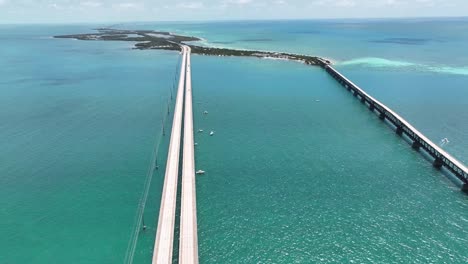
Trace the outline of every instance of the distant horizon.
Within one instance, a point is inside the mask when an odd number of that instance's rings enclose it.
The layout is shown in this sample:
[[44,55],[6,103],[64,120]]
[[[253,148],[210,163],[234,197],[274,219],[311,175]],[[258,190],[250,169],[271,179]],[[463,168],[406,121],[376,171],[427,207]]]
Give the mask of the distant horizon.
[[257,20],[304,20],[355,19],[387,19],[410,18],[456,18],[468,16],[468,0],[453,0],[449,1],[441,0],[158,0],[157,2],[148,0],[43,0],[39,1],[27,0],[0,0],[0,24],[47,24],[137,22],[155,21],[164,22],[234,21]]
[[212,23],[221,22],[219,23],[228,22],[247,22],[251,21],[255,22],[282,21],[354,21],[374,21],[397,20],[447,20],[468,19],[468,14],[463,16],[419,16],[397,17],[344,17],[322,18],[277,18],[265,19],[261,18],[255,19],[207,19],[185,20],[139,20],[117,21],[119,20],[111,21],[72,21],[62,22],[58,21],[42,22],[23,22],[5,23],[0,20],[0,25],[68,25],[91,24],[110,24],[114,23],[119,24],[144,23]]

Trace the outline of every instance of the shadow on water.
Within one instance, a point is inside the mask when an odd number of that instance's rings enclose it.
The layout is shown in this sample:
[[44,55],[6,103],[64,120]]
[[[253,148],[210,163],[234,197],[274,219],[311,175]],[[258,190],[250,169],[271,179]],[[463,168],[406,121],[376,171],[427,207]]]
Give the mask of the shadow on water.
[[270,42],[274,41],[273,39],[269,38],[248,38],[244,39],[240,39],[239,41],[246,42]]
[[410,45],[422,45],[427,44],[431,42],[442,42],[433,39],[425,38],[412,38],[404,37],[401,37],[397,38],[386,38],[378,40],[372,40],[368,42],[374,43],[391,44]]

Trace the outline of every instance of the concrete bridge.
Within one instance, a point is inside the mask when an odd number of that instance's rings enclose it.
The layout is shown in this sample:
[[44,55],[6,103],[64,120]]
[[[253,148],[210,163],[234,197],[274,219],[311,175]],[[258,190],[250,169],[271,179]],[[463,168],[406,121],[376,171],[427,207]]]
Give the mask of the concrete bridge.
[[371,111],[377,113],[380,119],[388,121],[395,129],[395,131],[398,135],[407,137],[411,142],[412,148],[418,151],[423,150],[432,158],[434,167],[440,169],[445,168],[461,182],[461,190],[468,193],[468,168],[434,143],[415,128],[411,124],[388,107],[371,96],[352,82],[326,62],[321,59],[321,65],[329,74],[363,103],[367,105]]
[[[182,60],[175,107],[165,175],[161,204],[152,262],[154,264],[167,264],[172,263],[173,255],[174,232],[176,213],[176,204],[179,172],[180,150],[182,135],[182,120],[184,120],[183,147],[182,182],[181,195],[179,263],[190,264],[194,264],[198,263],[198,249],[197,228],[196,205],[195,176],[194,150],[193,129],[192,94],[190,56],[191,49],[188,46],[182,45]],[[185,112],[183,117],[184,103],[184,88],[185,90]]]

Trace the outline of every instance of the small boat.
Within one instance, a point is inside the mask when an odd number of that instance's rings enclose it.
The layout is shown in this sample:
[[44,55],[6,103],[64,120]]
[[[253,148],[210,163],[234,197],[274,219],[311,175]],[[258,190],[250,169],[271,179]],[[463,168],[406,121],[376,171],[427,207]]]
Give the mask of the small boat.
[[202,133],[204,130],[203,129],[199,129],[198,132],[198,133]]
[[194,146],[198,146],[198,143],[194,143]]
[[316,101],[315,99],[315,102],[319,102],[321,101],[317,99]]
[[205,171],[201,170],[200,170],[196,171],[197,176],[198,175],[202,175],[205,174]]
[[449,138],[443,138],[441,141],[440,145],[443,147],[444,146],[449,143],[451,142],[447,139]]
[[216,133],[213,131],[212,131],[210,132],[210,136],[212,136]]
[[207,115],[208,113],[208,111],[204,111],[203,114]]

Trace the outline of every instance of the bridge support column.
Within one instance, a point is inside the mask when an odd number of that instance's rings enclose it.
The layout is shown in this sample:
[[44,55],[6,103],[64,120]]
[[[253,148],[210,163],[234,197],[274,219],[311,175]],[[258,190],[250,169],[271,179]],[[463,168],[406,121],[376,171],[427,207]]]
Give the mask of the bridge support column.
[[369,108],[370,111],[374,111],[375,109],[375,105],[372,103],[370,103]]
[[380,119],[383,120],[385,119],[385,113],[383,112],[381,112],[379,116]]
[[463,183],[461,190],[462,191],[468,194],[468,183]]
[[366,102],[365,97],[361,96],[361,103],[365,103]]
[[412,148],[415,150],[419,150],[421,146],[421,145],[418,141],[414,141],[412,144]]
[[396,134],[400,136],[402,136],[403,132],[403,128],[401,126],[397,126],[396,130]]
[[438,169],[440,169],[442,167],[443,163],[442,159],[438,158],[436,158],[433,163],[433,166]]

